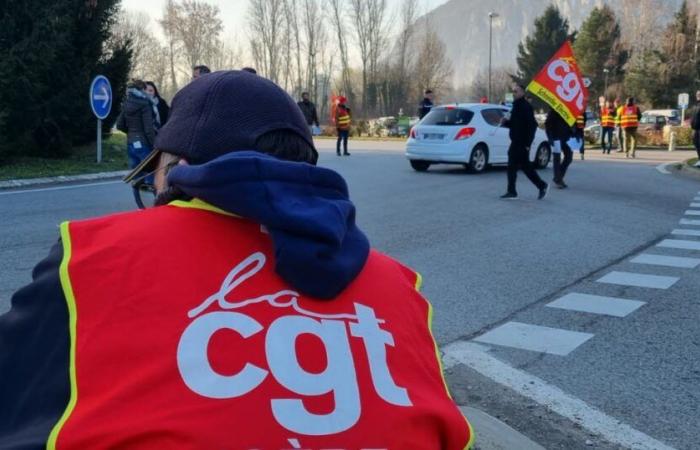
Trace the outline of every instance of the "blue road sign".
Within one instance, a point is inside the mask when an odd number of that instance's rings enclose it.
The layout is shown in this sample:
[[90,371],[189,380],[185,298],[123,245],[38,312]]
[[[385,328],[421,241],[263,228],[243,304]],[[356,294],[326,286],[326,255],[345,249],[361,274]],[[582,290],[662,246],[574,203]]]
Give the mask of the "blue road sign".
[[95,116],[99,119],[104,119],[110,114],[112,103],[112,93],[111,86],[107,78],[99,74],[91,83],[90,92],[90,105]]

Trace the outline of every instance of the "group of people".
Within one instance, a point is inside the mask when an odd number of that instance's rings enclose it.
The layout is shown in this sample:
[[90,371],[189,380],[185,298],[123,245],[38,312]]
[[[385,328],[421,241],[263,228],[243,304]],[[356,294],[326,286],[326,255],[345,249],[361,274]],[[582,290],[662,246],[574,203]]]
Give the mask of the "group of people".
[[[336,149],[337,156],[350,156],[348,149],[348,141],[350,132],[352,117],[352,113],[350,108],[347,104],[347,98],[339,95],[336,99],[333,116],[337,134]],[[297,104],[305,119],[307,125],[312,134],[316,134],[314,128],[320,132],[320,123],[318,117],[317,109],[314,103],[310,101],[310,96],[308,92],[302,92],[302,98]],[[341,144],[342,146],[342,154],[341,151]]]
[[617,152],[624,153],[627,158],[636,158],[637,130],[642,116],[641,109],[636,105],[633,97],[629,97],[625,103],[622,105],[620,99],[616,99],[612,102],[606,99],[604,106],[600,108],[601,140],[602,153],[606,154],[610,154],[613,146],[613,136],[616,136],[619,146]]

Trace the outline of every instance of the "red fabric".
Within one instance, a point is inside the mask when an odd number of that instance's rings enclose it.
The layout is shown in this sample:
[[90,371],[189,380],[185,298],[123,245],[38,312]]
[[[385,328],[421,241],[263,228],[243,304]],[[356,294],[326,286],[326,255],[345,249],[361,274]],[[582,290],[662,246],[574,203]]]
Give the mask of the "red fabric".
[[[382,399],[373,383],[366,340],[351,334],[351,325],[360,319],[315,318],[289,307],[277,307],[266,301],[228,310],[216,302],[192,318],[187,314],[220,290],[231,270],[253,254],[266,260],[261,269],[222,298],[231,303],[292,289],[275,274],[272,242],[258,224],[203,210],[169,206],[70,224],[72,247],[69,273],[75,295],[77,315],[76,352],[77,405],[58,436],[57,449],[322,449],[464,449],[471,431],[445,389],[428,324],[428,303],[415,291],[416,274],[388,257],[373,250],[360,276],[336,299],[329,302],[300,297],[297,306],[313,314],[356,314],[361,307],[385,321],[377,326],[393,336],[394,346],[385,345],[387,368],[397,388],[405,387],[411,406],[396,406]],[[262,383],[248,392],[233,398],[211,398],[196,392],[185,383],[178,360],[178,349],[183,347],[184,333],[209,314],[241,315],[260,324],[261,329],[245,339],[238,331],[223,328],[213,334],[205,347],[211,369],[220,375],[238,375],[248,363],[268,372]],[[291,319],[346,331],[333,336],[332,344],[347,342],[353,358],[342,359],[342,352],[327,352],[323,339],[307,332],[288,342],[296,351],[297,363],[310,374],[323,374],[332,358],[336,368],[352,359],[356,377],[341,369],[330,380],[339,384],[327,393],[304,395],[280,382],[269,358],[279,361],[295,352],[281,351],[286,341],[272,345],[271,328]],[[272,413],[272,399],[301,399],[305,410],[321,415],[353,409],[339,392],[350,392],[353,379],[358,387],[360,411],[358,419],[348,429],[327,435],[309,435],[283,427]],[[309,383],[307,388],[316,389],[321,383]]]

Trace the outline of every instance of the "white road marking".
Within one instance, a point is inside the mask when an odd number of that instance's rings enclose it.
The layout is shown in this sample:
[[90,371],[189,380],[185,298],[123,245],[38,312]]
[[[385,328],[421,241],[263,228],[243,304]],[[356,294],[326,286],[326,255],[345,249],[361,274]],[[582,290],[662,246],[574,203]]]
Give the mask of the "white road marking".
[[657,245],[658,247],[679,249],[694,250],[700,250],[700,242],[696,241],[687,240],[665,239],[658,244]]
[[681,268],[694,268],[700,265],[700,259],[696,258],[670,256],[651,254],[640,254],[629,262],[633,263],[663,266]]
[[462,364],[506,387],[562,416],[612,443],[635,450],[674,450],[673,448],[630,426],[554,386],[537,377],[515,368],[490,355],[484,346],[464,341],[459,341],[443,347],[445,368],[449,369]]
[[700,236],[700,230],[682,229],[675,229],[670,233],[674,235],[697,236]]
[[597,280],[597,282],[611,284],[639,287],[661,289],[666,289],[670,287],[678,281],[679,277],[660,276],[626,272],[614,271]]
[[693,225],[700,226],[700,220],[685,219],[681,219],[679,223],[682,225]]
[[593,334],[577,332],[516,322],[508,322],[474,339],[479,342],[527,350],[565,356],[582,344],[594,336]]
[[637,309],[645,304],[645,302],[634,300],[577,293],[570,293],[546,305],[548,307],[598,314],[607,315],[617,317],[625,317]]
[[669,166],[680,164],[677,162],[671,162],[669,163],[663,163],[656,166],[656,170],[663,174],[671,174],[671,173],[668,169]]
[[692,208],[700,208],[700,203],[691,203],[690,206]]
[[684,214],[686,215],[693,216],[700,216],[700,210],[686,210]]
[[0,191],[0,196],[5,195],[10,195],[28,193],[42,192],[63,190],[105,185],[116,184],[123,184],[123,181],[110,181],[108,182],[100,182],[96,183],[84,184],[65,186],[61,186],[46,188],[30,189],[10,191],[4,192]]

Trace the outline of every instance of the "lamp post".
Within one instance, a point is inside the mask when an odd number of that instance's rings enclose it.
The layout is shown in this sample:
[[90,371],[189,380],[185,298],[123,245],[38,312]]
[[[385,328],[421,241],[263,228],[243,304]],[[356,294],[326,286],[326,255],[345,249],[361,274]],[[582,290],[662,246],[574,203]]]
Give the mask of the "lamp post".
[[489,20],[489,52],[488,75],[488,92],[487,97],[489,102],[492,102],[491,93],[492,95],[492,27],[493,19],[499,17],[498,13],[492,12],[488,12]]
[[608,75],[610,71],[608,68],[604,68],[603,70],[604,74],[604,90],[603,95],[605,96],[607,92],[608,82]]

